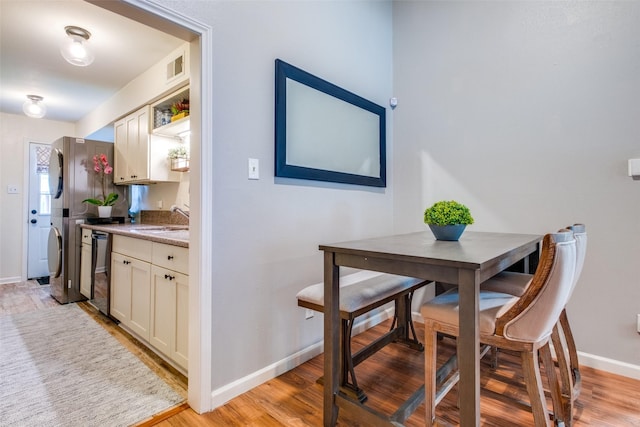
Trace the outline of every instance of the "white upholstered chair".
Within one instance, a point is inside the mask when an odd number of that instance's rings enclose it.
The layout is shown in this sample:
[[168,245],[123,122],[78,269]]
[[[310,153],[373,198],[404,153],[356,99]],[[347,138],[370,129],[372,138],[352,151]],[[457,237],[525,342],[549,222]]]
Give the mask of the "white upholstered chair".
[[[544,235],[539,264],[530,283],[519,298],[502,292],[480,291],[480,341],[485,344],[517,352],[521,355],[524,377],[531,403],[535,427],[548,426],[550,421],[539,367],[539,354],[545,366],[554,407],[554,414],[562,411],[560,389],[549,347],[552,331],[571,293],[574,279],[576,260],[576,243],[571,230],[563,230],[557,233]],[[425,322],[425,401],[427,425],[432,425],[435,418],[435,407],[449,390],[449,386],[436,390],[436,379],[439,375],[437,367],[437,334],[441,333],[457,337],[459,333],[458,316],[458,289],[452,289],[422,305],[421,312]]]
[[[573,403],[579,395],[581,388],[581,380],[577,350],[566,311],[564,308],[560,315],[559,321],[554,328],[552,335],[552,340],[558,363],[562,389],[565,423],[568,426],[572,425]],[[533,276],[529,274],[513,272],[503,272],[481,284],[481,290],[505,293],[519,297],[524,293]],[[573,292],[581,273],[586,255],[587,245],[587,236],[585,224],[575,224],[566,228],[573,231],[576,242],[576,272],[571,290]]]

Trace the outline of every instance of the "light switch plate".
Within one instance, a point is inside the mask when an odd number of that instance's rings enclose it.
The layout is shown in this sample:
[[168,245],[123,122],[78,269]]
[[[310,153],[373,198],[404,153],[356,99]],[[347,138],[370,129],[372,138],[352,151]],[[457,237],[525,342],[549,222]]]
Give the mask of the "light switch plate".
[[259,178],[259,160],[257,159],[249,158],[248,161],[248,179],[254,180],[258,180]]
[[19,193],[18,188],[16,185],[8,185],[7,188],[7,193],[10,194],[17,194]]

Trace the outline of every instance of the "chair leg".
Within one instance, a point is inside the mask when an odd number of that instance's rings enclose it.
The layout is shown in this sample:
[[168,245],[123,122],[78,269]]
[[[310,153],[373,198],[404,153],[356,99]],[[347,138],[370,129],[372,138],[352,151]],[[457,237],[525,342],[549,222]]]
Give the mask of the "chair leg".
[[540,348],[539,352],[549,384],[549,388],[553,404],[554,418],[556,424],[565,423],[564,425],[567,426],[566,421],[568,417],[566,414],[558,378],[556,374],[555,365],[550,351],[549,342]]
[[524,377],[528,393],[530,398],[535,427],[550,427],[545,397],[540,374],[539,366],[538,351],[531,352],[523,351],[521,355]]
[[565,309],[564,308],[560,315],[559,322],[561,325],[566,344],[573,381],[572,400],[575,400],[579,395],[581,388],[581,377],[579,367],[579,362],[575,342]]
[[561,324],[559,322],[553,327],[551,338],[554,346],[560,377],[562,403],[565,425],[572,426],[573,402],[573,381],[569,359],[567,355],[567,347],[566,342],[561,338],[565,335]]
[[433,323],[426,319],[424,327],[425,331],[424,347],[425,363],[424,367],[425,377],[425,423],[428,427],[434,424],[435,418],[436,381],[437,369],[437,332],[431,328],[433,328]]

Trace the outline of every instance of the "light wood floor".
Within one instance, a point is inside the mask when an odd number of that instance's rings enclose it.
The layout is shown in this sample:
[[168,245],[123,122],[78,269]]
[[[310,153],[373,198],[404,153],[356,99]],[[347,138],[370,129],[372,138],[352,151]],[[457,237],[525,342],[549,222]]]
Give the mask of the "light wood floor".
[[[210,413],[198,415],[185,404],[138,424],[141,426],[254,426],[258,427],[283,426],[297,427],[322,425],[322,388],[316,381],[323,371],[323,356],[321,355],[300,366],[245,393]],[[581,370],[583,377],[582,392],[576,403],[575,427],[592,426],[605,427],[640,426],[640,382],[583,366]],[[356,368],[359,383],[369,396],[368,405],[391,414],[423,381],[423,354],[393,343]],[[482,426],[533,426],[532,417],[527,408],[528,397],[523,384],[517,357],[501,352],[499,368],[493,372],[483,360],[481,382]],[[22,307],[6,307],[14,303],[29,305],[33,309],[43,309],[53,304],[32,289],[33,285],[21,284],[22,293],[3,288],[11,285],[0,285],[0,315],[26,310]],[[109,326],[107,321],[106,328],[149,364],[156,366],[156,372],[175,387],[181,388],[186,396],[186,379],[171,369],[160,360],[137,346],[134,339],[117,327]],[[456,388],[437,407],[437,415],[442,425],[458,425]],[[387,321],[353,338],[355,349],[377,336],[389,326]],[[345,411],[340,411],[338,426],[365,427],[363,423]],[[445,338],[439,345],[439,357],[443,359],[455,350],[453,341]],[[424,425],[423,405],[405,424],[412,427]],[[105,318],[94,310],[94,318],[102,324]],[[417,331],[420,337],[423,328],[417,323]],[[91,313],[91,307],[80,304]]]

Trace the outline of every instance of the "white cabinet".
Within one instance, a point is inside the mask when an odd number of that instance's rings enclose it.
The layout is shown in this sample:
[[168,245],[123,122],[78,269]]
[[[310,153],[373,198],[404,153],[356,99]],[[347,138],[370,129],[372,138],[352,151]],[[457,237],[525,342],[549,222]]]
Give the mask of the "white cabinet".
[[178,272],[152,265],[150,344],[185,369],[188,369],[188,276]]
[[119,120],[114,123],[114,132],[115,136],[114,145],[115,154],[114,167],[114,184],[141,184],[159,182],[180,182],[180,173],[171,170],[170,160],[168,158],[168,150],[181,143],[173,138],[149,134],[152,118],[152,108],[147,105]]
[[153,346],[166,355],[184,369],[188,369],[188,261],[188,249],[181,247],[154,242],[152,249],[151,308],[150,342]]
[[113,235],[111,279],[111,299],[110,314],[145,341],[180,367],[187,370],[188,362],[188,249],[186,248],[118,235]]
[[92,245],[92,233],[90,229],[86,229],[82,228],[82,235],[80,271],[80,293],[87,298],[91,300],[91,283]]
[[149,340],[150,314],[150,296],[151,274],[150,254],[151,242],[138,239],[115,235],[113,239],[113,248],[111,260],[111,297],[110,314],[142,338]]

